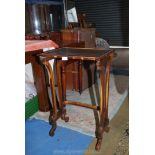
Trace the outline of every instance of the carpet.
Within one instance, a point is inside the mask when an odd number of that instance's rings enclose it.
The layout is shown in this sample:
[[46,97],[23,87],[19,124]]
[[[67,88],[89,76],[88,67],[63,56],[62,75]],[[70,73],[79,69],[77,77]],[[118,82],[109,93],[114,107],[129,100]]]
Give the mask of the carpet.
[[113,155],[129,155],[129,122],[124,123],[121,127],[121,133],[118,139],[118,141],[115,146],[113,153]]
[[[95,129],[97,118],[98,113],[90,109],[85,108],[76,106],[68,105],[66,106],[67,112],[68,117],[69,115],[69,122],[65,123],[64,121],[60,119],[57,121],[59,126],[65,127],[82,133],[88,135],[96,137],[95,136]],[[128,76],[118,75],[111,74],[110,76],[109,91],[109,111],[108,115],[110,120],[115,116],[126,97],[128,93]],[[72,100],[80,102],[82,102],[90,104],[99,104],[99,80],[97,80],[97,82],[91,87],[85,90],[80,94],[77,92],[71,91],[67,91],[67,100]],[[32,119],[34,118],[46,121],[48,122],[49,114],[49,112],[37,112],[30,118]]]
[[110,132],[108,133],[104,133],[103,137],[103,141],[101,145],[101,150],[98,152],[94,151],[94,147],[96,143],[96,138],[93,139],[93,140],[87,149],[85,153],[85,155],[128,155],[129,153],[129,100],[128,95],[117,113],[110,122],[109,127],[110,125]]
[[44,121],[33,119],[31,120],[27,120],[25,124],[25,135],[26,133],[25,140],[25,155],[83,155],[88,146],[91,142],[93,138],[93,137],[85,135],[67,128],[59,127],[58,125],[55,136],[51,138],[48,133],[51,127],[52,126],[48,123]]

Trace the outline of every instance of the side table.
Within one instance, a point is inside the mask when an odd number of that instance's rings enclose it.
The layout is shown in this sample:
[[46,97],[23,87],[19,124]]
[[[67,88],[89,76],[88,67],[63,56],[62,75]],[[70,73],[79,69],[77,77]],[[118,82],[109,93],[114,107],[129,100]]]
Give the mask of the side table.
[[[96,150],[100,150],[101,145],[104,131],[107,132],[109,131],[109,126],[108,128],[109,123],[108,114],[108,105],[109,89],[109,85],[110,67],[112,59],[114,55],[114,50],[107,50],[91,48],[92,49],[82,48],[62,48],[58,49],[52,50],[46,53],[40,54],[39,55],[41,61],[46,67],[50,81],[50,85],[52,94],[52,102],[53,100],[52,107],[53,107],[50,113],[49,120],[52,125],[52,127],[49,133],[52,137],[53,136],[56,128],[56,123],[57,119],[61,117],[61,119],[65,120],[66,122],[70,120],[68,116],[66,116],[66,109],[64,105],[69,104],[77,106],[81,106],[87,108],[88,108],[99,111],[99,124],[96,128],[96,134],[97,142],[95,148]],[[96,63],[97,71],[99,71],[100,85],[100,103],[97,107],[97,105],[90,105],[88,104],[75,101],[70,101],[66,100],[66,82],[65,75],[66,67],[71,61],[75,61],[76,60],[80,61],[82,62],[87,60],[88,61],[93,61]],[[56,98],[56,94],[54,84],[54,76],[53,71],[48,61],[52,59],[56,60],[57,73],[56,74],[58,85],[58,91],[59,101],[57,105]]]

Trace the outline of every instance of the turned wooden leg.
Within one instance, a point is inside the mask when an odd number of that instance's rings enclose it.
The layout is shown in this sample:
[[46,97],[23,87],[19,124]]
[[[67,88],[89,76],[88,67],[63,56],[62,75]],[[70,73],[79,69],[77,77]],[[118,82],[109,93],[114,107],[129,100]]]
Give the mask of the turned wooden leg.
[[103,127],[101,126],[99,126],[97,132],[97,137],[96,135],[97,140],[95,148],[95,150],[99,151],[101,147],[103,136]]
[[62,100],[65,101],[66,99],[66,69],[65,64],[66,63],[62,62],[62,75],[61,73],[62,77],[61,79],[62,85]]
[[79,88],[79,92],[81,95],[82,91],[82,62],[83,64],[82,60],[79,60],[78,65],[78,79],[79,83],[78,81]]
[[66,109],[64,108],[62,112],[61,119],[62,117],[62,121],[63,120],[66,122],[70,121],[69,120],[69,118],[66,113]]
[[[72,73],[72,81],[73,85],[72,89],[73,91],[76,90],[76,78],[75,74],[76,73]],[[76,65],[76,62],[73,62],[72,67],[72,71],[76,72],[75,71]]]
[[105,115],[105,91],[104,87],[105,75],[104,77],[105,68],[103,67],[102,66],[99,60],[97,63],[97,69],[99,70],[100,78],[100,112],[99,110],[100,120],[99,125],[98,125],[96,133],[97,142],[95,148],[98,152],[100,150],[102,141],[103,134],[104,128],[103,123],[104,125]]
[[108,112],[108,107],[109,93],[109,86],[110,72],[110,61],[107,61],[105,75],[105,97],[106,111],[106,116],[104,126],[105,129],[103,129],[107,132],[109,132],[110,128],[108,127],[109,123]]
[[108,114],[108,106],[109,90],[109,85],[110,69],[110,63],[111,61],[107,58],[105,59],[110,61],[101,61],[97,62],[97,69],[99,70],[100,76],[100,121],[99,126],[98,128],[96,138],[97,136],[97,141],[95,149],[98,150],[100,150],[102,141],[102,139],[104,131],[107,132],[109,132],[110,128],[108,127],[109,123]]
[[106,102],[105,100],[106,104],[106,116],[107,122],[109,122],[108,115],[108,108],[109,94],[109,86],[110,74],[110,70],[111,60],[109,60],[108,62],[107,60],[106,69],[106,85],[105,83],[106,87],[106,93],[105,91],[106,95]]
[[57,73],[58,89],[59,97],[59,101],[61,108],[62,115],[61,116],[62,119],[66,121],[64,122],[68,122],[69,121],[69,117],[65,115],[67,114],[66,113],[65,104],[62,103],[66,100],[66,78],[65,67],[65,63],[64,63],[60,60],[58,60],[57,63]]
[[108,109],[109,95],[109,85],[110,75],[110,71],[111,59],[112,59],[110,55],[107,59],[109,60],[107,61],[105,67],[106,65],[105,76],[105,102],[106,108],[105,106],[106,112],[105,119],[104,128],[105,132],[109,132],[110,128],[109,126],[108,128],[109,122],[108,113]]
[[52,126],[52,127],[49,132],[50,137],[51,136],[54,136],[54,133],[56,129],[57,125],[56,121],[56,117],[53,113],[53,110],[50,111],[49,122]]
[[54,136],[54,131],[56,130],[57,124],[56,126],[57,111],[57,105],[56,94],[55,89],[54,76],[53,71],[50,64],[48,63],[50,62],[44,62],[44,64],[48,72],[49,77],[50,81],[51,96],[52,98],[52,110],[50,111],[49,122],[52,126],[51,130],[49,131],[49,135],[52,136]]

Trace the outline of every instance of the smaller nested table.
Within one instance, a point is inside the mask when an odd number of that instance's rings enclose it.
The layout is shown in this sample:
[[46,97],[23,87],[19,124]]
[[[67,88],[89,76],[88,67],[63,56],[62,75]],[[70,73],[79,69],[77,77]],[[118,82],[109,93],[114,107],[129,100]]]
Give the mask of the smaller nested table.
[[[88,108],[99,111],[99,124],[96,128],[96,135],[97,141],[95,149],[100,150],[103,135],[104,131],[108,132],[109,130],[108,107],[109,85],[110,67],[111,61],[114,55],[114,50],[93,49],[79,48],[61,48],[59,49],[55,49],[39,55],[41,61],[45,66],[48,72],[49,77],[50,81],[50,85],[52,94],[52,109],[50,113],[49,120],[52,125],[52,127],[49,133],[52,137],[54,134],[54,132],[56,128],[56,123],[57,119],[61,117],[61,119],[65,120],[67,122],[70,118],[66,116],[66,112],[65,105],[68,104],[85,107]],[[97,107],[97,105],[91,105],[84,103],[74,101],[70,101],[66,100],[66,84],[65,71],[67,65],[73,61],[77,61],[75,60],[81,61],[81,63],[86,60],[96,61],[96,68],[99,72],[100,84],[100,103]],[[57,104],[56,95],[54,84],[54,73],[48,61],[55,58],[56,62],[56,76],[58,84],[58,93],[59,99]]]
[[42,66],[38,61],[37,55],[41,53],[43,53],[43,49],[46,48],[46,49],[53,48],[58,48],[59,46],[51,40],[25,40],[25,64],[31,63],[32,65],[33,74],[36,88],[37,93],[38,97],[39,105],[39,110],[44,112],[49,111],[49,103],[48,94],[46,86],[45,75],[44,70]]

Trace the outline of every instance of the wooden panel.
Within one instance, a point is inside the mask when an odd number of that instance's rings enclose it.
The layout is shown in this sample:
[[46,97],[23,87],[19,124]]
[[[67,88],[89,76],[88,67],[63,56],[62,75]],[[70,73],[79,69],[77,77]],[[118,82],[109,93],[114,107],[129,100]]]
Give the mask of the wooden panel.
[[[45,77],[44,69],[43,68],[38,61],[35,55],[34,54],[33,50],[32,52],[25,52],[25,64],[30,63],[32,63],[32,67],[34,79],[35,84],[38,97],[39,105],[39,110],[44,112],[49,111],[49,105],[48,94],[46,86]],[[38,50],[38,54],[40,53]]]
[[[66,76],[67,80],[66,85],[67,83],[67,89],[71,90],[75,90],[81,92],[82,90],[87,88],[92,85],[95,81],[94,75],[95,69],[95,64],[92,64],[90,68],[91,71],[89,72],[87,68],[82,64],[80,71],[79,68],[78,62],[71,63],[73,64],[68,65],[66,71],[67,69]],[[95,29],[93,28],[73,28],[75,29],[66,30],[62,30],[62,37],[63,47],[79,47],[94,48],[95,46]],[[91,77],[90,79],[92,79],[90,83],[90,81],[88,81],[88,72]],[[89,64],[87,66],[89,69]],[[84,75],[84,76],[81,75],[85,74]],[[88,61],[87,63],[89,63]]]
[[72,90],[72,89],[78,91],[79,90],[78,87],[78,66],[77,62],[76,62],[69,64],[66,68],[66,79],[67,89]]
[[85,41],[85,47],[88,48],[94,48],[95,46],[95,30],[96,29],[92,28],[87,29],[89,28],[85,29],[80,29],[79,32],[80,41]]

